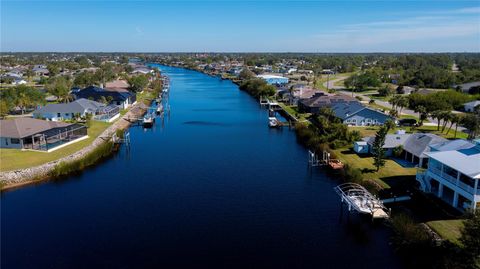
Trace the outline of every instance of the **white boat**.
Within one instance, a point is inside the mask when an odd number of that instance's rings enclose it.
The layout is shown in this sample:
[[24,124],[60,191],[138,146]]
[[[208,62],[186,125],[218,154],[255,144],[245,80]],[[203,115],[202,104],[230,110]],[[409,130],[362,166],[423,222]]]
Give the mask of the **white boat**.
[[270,117],[268,118],[269,122],[269,127],[278,127],[279,125],[279,123],[276,117]]
[[161,104],[159,104],[156,109],[156,113],[159,114],[163,111],[163,105]]
[[354,210],[362,214],[367,214],[371,215],[373,219],[380,218],[389,218],[389,211],[378,198],[374,196],[369,192],[362,186],[358,184],[354,183],[344,183],[334,188],[337,193],[341,198],[342,203],[347,203],[349,211]]
[[143,121],[142,121],[144,126],[152,126],[154,121],[154,119],[152,115],[151,114],[147,114],[143,117]]

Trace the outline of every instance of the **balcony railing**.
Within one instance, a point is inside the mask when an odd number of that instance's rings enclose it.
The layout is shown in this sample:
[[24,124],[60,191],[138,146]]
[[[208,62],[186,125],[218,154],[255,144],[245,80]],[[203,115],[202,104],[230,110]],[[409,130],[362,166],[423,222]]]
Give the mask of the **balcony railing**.
[[[471,194],[476,195],[480,195],[480,189],[476,189],[476,190],[471,186],[460,181],[456,181],[458,179],[448,174],[444,173],[439,169],[435,167],[430,167],[428,171],[447,181],[451,183],[455,186],[460,188]],[[419,176],[423,177],[423,175],[419,175],[419,172],[417,172],[417,179]]]

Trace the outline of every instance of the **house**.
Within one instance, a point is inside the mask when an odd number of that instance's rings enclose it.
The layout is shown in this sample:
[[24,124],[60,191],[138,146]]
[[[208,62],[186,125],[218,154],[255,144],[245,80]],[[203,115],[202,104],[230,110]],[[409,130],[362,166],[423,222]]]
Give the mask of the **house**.
[[343,123],[352,126],[370,126],[383,125],[388,120],[393,118],[381,112],[364,106],[358,102],[335,102],[331,107],[332,110],[336,117],[341,119]]
[[46,65],[35,65],[32,69],[32,70],[36,76],[48,76],[49,74],[49,70],[48,70]]
[[[394,155],[394,151],[396,148],[403,147],[408,138],[412,135],[411,134],[401,133],[396,132],[398,133],[394,134],[387,134],[385,138],[385,142],[383,147],[382,147],[385,151],[385,156],[389,157]],[[375,141],[375,136],[371,136],[373,137],[368,137],[364,138],[364,142],[366,142],[367,146],[366,145],[368,154],[369,153],[373,153],[372,152],[373,145]]]
[[429,159],[428,164],[428,169],[417,172],[416,178],[422,191],[433,194],[445,201],[453,207],[461,211],[480,209],[480,141],[476,141],[467,148],[439,151],[434,151],[427,153]]
[[118,105],[121,109],[125,109],[132,105],[136,102],[136,94],[128,91],[124,92],[108,90],[98,87],[94,86],[90,86],[80,90],[71,93],[75,96],[75,99],[79,99],[83,98],[99,102],[107,100],[111,104]]
[[457,139],[455,140],[449,140],[430,145],[430,150],[431,152],[440,151],[445,151],[458,150],[470,148],[476,145],[470,141],[462,139]]
[[408,138],[405,142],[403,148],[403,155],[404,159],[412,163],[425,168],[427,165],[428,156],[425,154],[431,151],[431,145],[435,145],[435,144],[447,142],[447,139],[441,137],[434,134],[426,133],[415,133],[408,137]]
[[108,82],[105,84],[105,88],[108,89],[116,89],[128,91],[128,90],[130,86],[128,82],[124,80],[113,80],[115,81]]
[[335,104],[340,102],[351,104],[356,103],[360,104],[357,99],[346,95],[330,95],[323,92],[317,92],[313,97],[306,99],[302,99],[298,101],[298,107],[300,112],[307,113],[318,113],[321,108],[326,108],[331,107]]
[[48,105],[38,109],[33,112],[33,117],[39,119],[44,119],[52,121],[56,121],[69,120],[73,119],[77,117],[84,117],[88,114],[92,115],[94,120],[99,120],[103,121],[110,122],[114,120],[119,117],[120,110],[118,106],[114,105],[107,106],[105,104],[90,100],[82,98],[69,103],[53,104]]
[[14,85],[20,85],[27,84],[27,81],[23,79],[19,78],[15,79],[12,83]]
[[48,121],[30,118],[17,118],[9,120],[0,120],[0,148],[25,149],[37,150],[50,152],[64,146],[81,140],[87,138],[87,129],[84,125],[60,122]]
[[472,82],[461,84],[456,86],[456,88],[459,88],[462,92],[467,93],[469,93],[470,89],[476,87],[480,87],[480,81],[475,81],[477,82]]
[[267,84],[274,85],[274,84],[278,85],[287,84],[289,81],[289,79],[285,77],[276,75],[266,74],[262,74],[264,75],[257,75],[258,78],[264,79],[267,83]]
[[467,112],[474,112],[475,108],[479,106],[480,106],[480,100],[474,100],[476,101],[472,101],[464,104],[464,110]]
[[154,71],[144,66],[138,66],[130,73],[135,74],[148,74],[153,72]]

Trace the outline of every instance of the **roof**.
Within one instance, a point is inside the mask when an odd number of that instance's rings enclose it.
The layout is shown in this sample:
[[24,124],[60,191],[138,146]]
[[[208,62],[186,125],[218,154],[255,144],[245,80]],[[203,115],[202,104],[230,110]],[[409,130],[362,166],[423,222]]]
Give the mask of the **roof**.
[[[408,138],[412,135],[410,134],[387,134],[385,138],[385,143],[383,147],[384,148],[395,148],[399,146],[403,146]],[[367,143],[371,145],[373,144],[375,140],[375,136],[371,136],[373,137],[367,137]]]
[[456,170],[461,172],[463,174],[476,179],[480,178],[480,149],[477,147],[471,147],[473,148],[465,149],[448,151],[444,151],[432,152],[428,153],[429,157],[438,161]]
[[423,158],[428,156],[424,154],[430,151],[429,145],[440,143],[448,140],[434,134],[426,133],[414,133],[406,140],[403,148],[407,151],[415,155],[415,156]]
[[459,86],[461,87],[462,91],[468,91],[471,87],[475,87],[480,86],[480,81],[475,81],[477,82],[471,82],[458,85]]
[[266,74],[262,74],[264,75],[257,75],[257,77],[265,79],[289,79],[287,78],[282,76],[274,75]]
[[463,105],[465,106],[470,106],[475,107],[480,105],[480,100],[476,100],[474,101],[468,102]]
[[431,144],[430,147],[432,151],[446,151],[455,150],[466,149],[471,148],[475,146],[475,144],[469,141],[462,139],[457,139],[455,140],[449,140],[442,142],[434,144]]
[[133,93],[126,91],[128,92],[109,90],[105,90],[105,89],[94,86],[90,86],[88,87],[83,89],[79,91],[74,93],[77,99],[78,98],[85,98],[87,99],[92,98],[95,100],[99,100],[102,96],[106,98],[110,96],[111,97],[112,97],[114,101],[123,101],[127,100],[131,95],[132,97]]
[[343,120],[350,116],[366,108],[363,105],[358,102],[336,102],[332,104],[331,108],[334,112],[335,116]]
[[127,81],[123,80],[114,80],[116,81],[107,82],[105,86],[105,88],[117,88],[126,89],[130,87],[130,86]]
[[22,138],[36,134],[42,132],[55,128],[66,127],[74,124],[59,122],[41,120],[30,118],[15,118],[17,119],[4,120],[0,120],[0,137]]
[[95,112],[99,109],[105,106],[103,103],[101,103],[83,98],[81,98],[69,103],[51,104],[43,107],[34,111],[33,113],[83,113],[86,111],[91,112]]
[[329,107],[333,105],[335,103],[342,102],[346,102],[350,104],[351,104],[355,103],[360,104],[357,99],[354,98],[346,95],[328,95],[321,93],[317,93],[316,95],[311,98],[298,101],[300,102],[304,105],[310,107]]

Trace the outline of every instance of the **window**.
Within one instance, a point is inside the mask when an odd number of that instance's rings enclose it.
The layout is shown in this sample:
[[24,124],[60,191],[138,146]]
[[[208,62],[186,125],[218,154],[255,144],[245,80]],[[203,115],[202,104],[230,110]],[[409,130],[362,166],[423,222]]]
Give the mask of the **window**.
[[61,117],[61,113],[57,113],[57,117]]
[[11,143],[14,144],[20,144],[20,140],[15,138],[11,138]]

